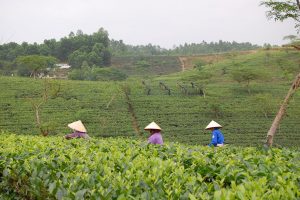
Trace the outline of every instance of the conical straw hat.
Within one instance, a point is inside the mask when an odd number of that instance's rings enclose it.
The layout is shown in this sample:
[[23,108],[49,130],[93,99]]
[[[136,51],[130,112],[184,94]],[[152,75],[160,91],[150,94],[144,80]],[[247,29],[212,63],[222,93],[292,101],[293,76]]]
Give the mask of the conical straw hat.
[[79,121],[76,121],[72,123],[68,124],[68,127],[77,131],[83,132],[87,132],[87,131],[82,122],[80,121],[82,120],[77,120]]
[[222,126],[216,122],[212,120],[207,126],[205,129],[206,130],[210,128],[222,128]]
[[152,122],[143,129],[145,130],[153,130],[151,129],[158,130],[163,130],[154,122]]

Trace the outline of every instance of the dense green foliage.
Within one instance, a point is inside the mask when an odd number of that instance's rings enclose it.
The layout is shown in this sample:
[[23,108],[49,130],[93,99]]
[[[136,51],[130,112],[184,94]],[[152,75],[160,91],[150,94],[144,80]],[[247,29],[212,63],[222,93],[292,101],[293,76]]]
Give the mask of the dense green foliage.
[[7,44],[0,45],[0,71],[3,74],[10,74],[13,70],[13,68],[16,64],[17,58],[21,56],[37,55],[44,56],[50,56],[54,57],[61,62],[66,62],[70,63],[73,68],[80,68],[83,62],[86,61],[91,66],[95,66],[100,67],[105,66],[109,66],[111,61],[111,54],[108,49],[109,45],[109,41],[108,32],[101,28],[98,31],[90,35],[86,34],[79,30],[77,31],[76,36],[72,31],[68,37],[64,37],[57,41],[54,39],[46,40],[41,44],[33,43],[35,44],[29,44],[26,42],[24,42],[20,45],[16,43],[12,42]]
[[[156,121],[163,129],[163,136],[165,141],[175,141],[194,144],[209,144],[210,134],[203,128],[213,119],[224,126],[225,143],[247,146],[262,144],[279,107],[290,86],[295,74],[299,72],[299,52],[293,51],[260,51],[256,53],[231,57],[216,63],[203,66],[201,70],[196,69],[174,74],[145,79],[135,78],[130,78],[124,82],[115,82],[63,81],[54,80],[49,82],[59,88],[46,103],[41,106],[40,115],[44,127],[48,127],[50,135],[57,134],[64,135],[70,131],[67,127],[68,123],[81,119],[87,128],[89,133],[92,137],[99,136],[105,137],[110,136],[131,136],[135,135],[131,110],[129,110],[128,103],[121,88],[125,85],[129,88],[129,95],[136,119],[140,130],[152,121]],[[35,121],[35,113],[32,107],[31,101],[40,98],[44,90],[43,85],[44,80],[33,80],[25,78],[0,77],[0,129],[25,134],[39,134]],[[288,106],[287,112],[275,137],[275,145],[294,146],[299,146],[299,129],[300,111],[298,102],[300,98],[299,92],[297,92]],[[268,78],[261,80],[252,80],[249,86],[251,92],[249,95],[247,88],[232,79],[232,73],[235,69],[250,68],[258,69],[268,74]]]
[[11,199],[118,199],[234,199],[296,199],[300,197],[299,187],[300,173],[299,151],[275,148],[268,150],[257,148],[245,148],[233,147],[215,148],[196,146],[186,146],[172,143],[168,143],[162,146],[156,145],[148,145],[144,142],[122,138],[114,139],[108,139],[76,140],[66,141],[58,137],[52,137],[44,138],[40,137],[11,135],[2,133],[0,137],[0,154],[1,158],[0,167],[0,182],[1,198],[7,196]]

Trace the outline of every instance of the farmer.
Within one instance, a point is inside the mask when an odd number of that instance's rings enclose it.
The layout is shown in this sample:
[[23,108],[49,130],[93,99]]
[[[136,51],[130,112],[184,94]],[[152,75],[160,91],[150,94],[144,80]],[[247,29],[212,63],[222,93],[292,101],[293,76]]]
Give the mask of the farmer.
[[222,128],[222,126],[216,122],[212,120],[207,126],[205,129],[206,130],[210,130],[212,131],[212,135],[211,144],[210,142],[209,146],[215,146],[220,147],[224,146],[224,137],[222,133],[219,129],[220,128]]
[[145,130],[149,130],[150,132],[150,137],[148,139],[148,143],[154,144],[158,144],[162,145],[163,143],[163,141],[161,133],[160,134],[161,128],[154,122],[151,123],[143,129]]
[[76,121],[72,123],[68,124],[69,125],[67,126],[73,130],[73,133],[69,134],[66,135],[65,138],[66,139],[81,138],[88,139],[89,137],[88,133],[87,135],[87,131],[86,129],[81,121],[81,120],[77,121]]

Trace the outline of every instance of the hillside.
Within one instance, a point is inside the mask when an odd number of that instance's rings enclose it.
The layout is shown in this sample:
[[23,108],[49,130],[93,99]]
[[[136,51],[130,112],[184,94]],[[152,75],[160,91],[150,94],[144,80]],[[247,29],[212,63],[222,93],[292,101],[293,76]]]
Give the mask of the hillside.
[[158,56],[113,56],[111,59],[111,67],[118,69],[129,76],[140,76],[144,77],[156,75],[167,75],[172,73],[184,71],[189,69],[193,69],[199,62],[203,65],[216,63],[226,59],[231,59],[236,57],[240,55],[244,55],[248,54],[255,53],[255,51],[242,51],[238,52],[234,52],[213,54],[205,54],[185,56],[162,56],[164,55]]
[[[41,120],[49,130],[49,134],[56,134],[63,135],[70,132],[66,125],[70,122],[80,119],[84,122],[90,135],[103,137],[112,136],[136,136],[135,129],[132,124],[132,111],[140,130],[150,122],[155,120],[163,129],[163,136],[165,141],[175,141],[193,144],[207,144],[210,139],[210,134],[204,128],[212,118],[224,126],[223,130],[226,142],[230,144],[249,146],[260,144],[264,141],[266,133],[274,118],[281,102],[285,96],[296,72],[299,72],[300,53],[295,51],[277,51],[259,51],[255,53],[225,58],[216,63],[211,63],[199,68],[173,74],[146,78],[130,78],[125,82],[91,82],[87,81],[49,80],[49,84],[60,89],[41,108]],[[36,100],[43,90],[44,80],[35,80],[27,78],[5,77],[0,77],[0,129],[23,134],[40,134],[35,125],[35,114],[32,108],[32,101]],[[288,108],[287,113],[274,139],[277,145],[292,146],[299,146],[300,112],[299,105],[300,95],[298,91],[293,98]],[[233,81],[231,73],[238,68],[251,68],[259,70],[265,73],[265,79],[250,81],[250,94],[243,84]],[[130,103],[134,111],[128,109],[128,102],[124,94],[124,87],[128,94]],[[205,93],[205,97],[198,94],[201,88]],[[143,138],[147,137],[149,133],[143,132]],[[191,81],[199,88],[192,88]],[[171,90],[166,90],[164,85]],[[150,95],[146,95],[150,90]]]
[[119,56],[117,57],[113,57],[112,56],[111,67],[119,69],[121,71],[126,74],[130,76],[143,76],[164,75],[181,71],[181,67],[180,62],[176,56],[122,56],[124,57]]

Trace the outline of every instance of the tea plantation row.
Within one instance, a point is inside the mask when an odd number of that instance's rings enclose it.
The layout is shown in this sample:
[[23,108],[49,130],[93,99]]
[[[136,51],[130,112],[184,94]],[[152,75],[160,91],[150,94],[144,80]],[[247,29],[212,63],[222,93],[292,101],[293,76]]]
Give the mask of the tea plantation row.
[[0,137],[0,198],[5,199],[105,199],[215,199],[294,199],[300,198],[299,182],[300,178],[300,155],[299,151],[286,149],[274,149],[267,150],[251,147],[244,148],[229,146],[221,148],[181,145],[177,143],[167,143],[163,146],[146,144],[145,141],[120,138],[81,140],[64,140],[60,137],[24,136],[2,133]]

